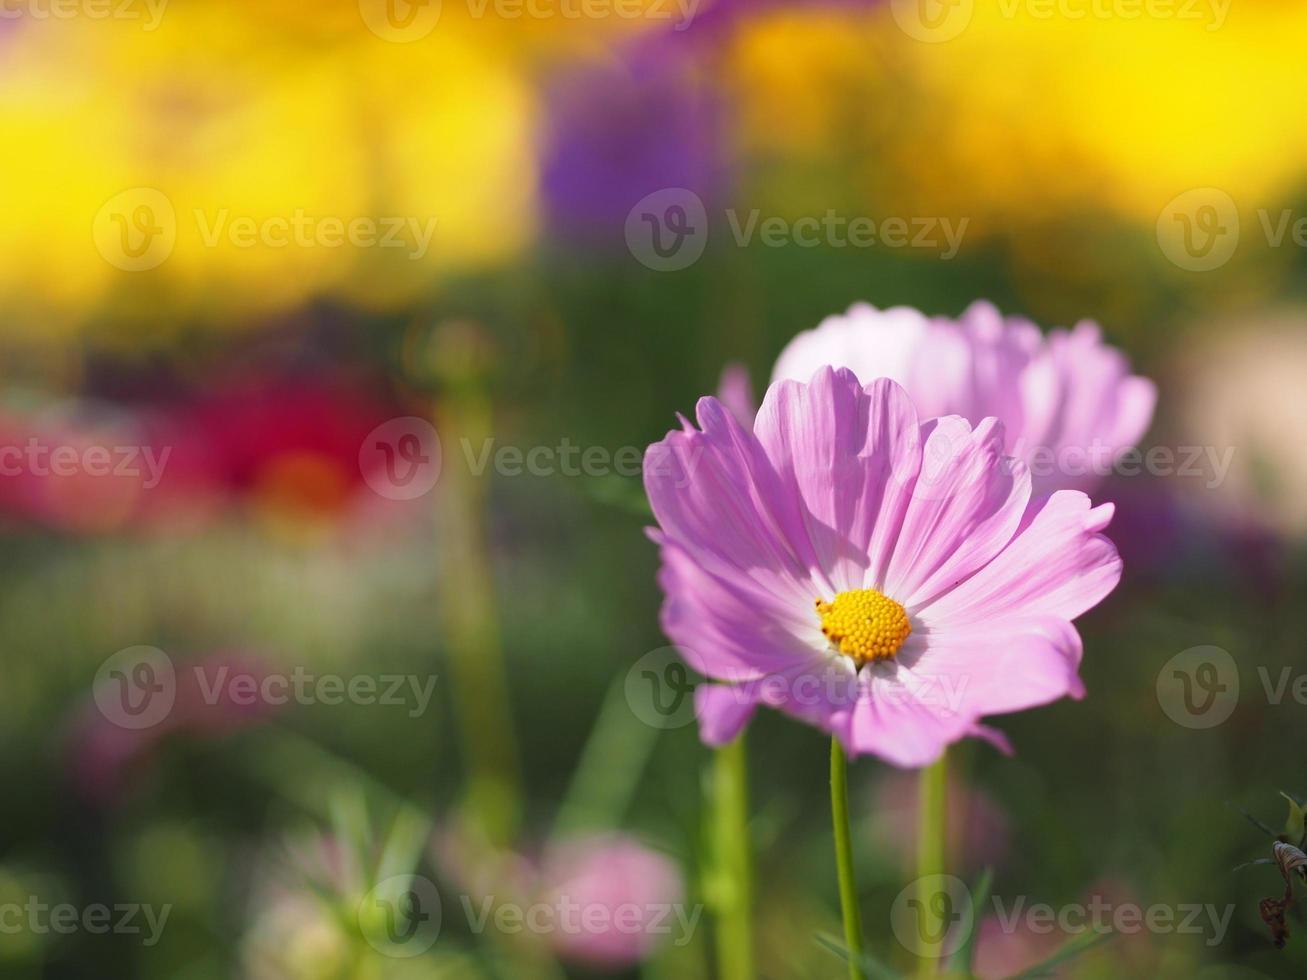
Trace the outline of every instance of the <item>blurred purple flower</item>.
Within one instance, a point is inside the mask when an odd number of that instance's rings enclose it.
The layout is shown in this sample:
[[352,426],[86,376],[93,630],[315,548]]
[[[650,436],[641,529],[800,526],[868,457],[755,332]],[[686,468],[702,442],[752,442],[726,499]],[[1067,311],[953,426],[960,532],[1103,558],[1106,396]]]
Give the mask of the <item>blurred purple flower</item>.
[[555,78],[547,89],[548,116],[541,165],[548,234],[598,245],[620,242],[628,212],[646,195],[667,188],[687,188],[706,202],[718,198],[726,185],[723,107],[677,34],[672,34],[628,48],[615,64],[587,65]]
[[1111,500],[1117,505],[1113,524],[1107,533],[1116,545],[1124,563],[1126,580],[1146,578],[1165,573],[1193,546],[1193,528],[1170,484],[1156,477],[1142,475],[1133,477],[1115,476],[1101,488],[1101,498]]
[[645,196],[671,187],[693,191],[709,209],[729,191],[733,170],[729,147],[730,107],[720,94],[730,88],[719,79],[719,64],[727,43],[745,20],[771,12],[799,9],[873,9],[881,4],[874,0],[719,0],[637,36],[608,61],[591,63],[558,75],[546,87],[547,120],[541,158],[542,189],[549,236],[598,245],[619,244],[628,212]]

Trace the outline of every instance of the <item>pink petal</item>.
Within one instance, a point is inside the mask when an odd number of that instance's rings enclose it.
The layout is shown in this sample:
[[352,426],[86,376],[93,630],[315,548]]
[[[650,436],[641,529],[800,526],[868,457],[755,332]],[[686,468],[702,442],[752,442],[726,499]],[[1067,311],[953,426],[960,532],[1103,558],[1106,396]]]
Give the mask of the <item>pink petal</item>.
[[947,689],[957,694],[952,706],[972,718],[1021,710],[1046,704],[1066,696],[1078,699],[1084,696],[1084,685],[1077,673],[1084,649],[1079,635],[1070,622],[1054,617],[1002,623],[988,632],[981,627],[934,631],[927,637],[912,637],[900,655],[916,674],[948,679]]
[[923,767],[937,760],[948,745],[970,734],[975,719],[949,709],[950,692],[938,685],[921,683],[920,679],[896,664],[873,665],[865,674],[870,677],[854,709],[834,730],[850,755],[872,754],[894,765],[905,768]]
[[[804,529],[801,503],[783,485],[756,438],[715,398],[702,398],[697,406],[701,433],[688,424],[648,448],[644,463],[645,486],[653,512],[668,539],[680,545],[704,568],[724,578],[745,580],[762,595],[787,596],[800,605],[821,592],[825,582]],[[811,581],[815,572],[822,580],[820,588]]]
[[968,624],[991,625],[1021,619],[1049,617],[1071,620],[1100,602],[1119,582],[1122,566],[1114,544],[1100,533],[1109,523],[1114,507],[1108,503],[1092,509],[1088,497],[1077,491],[1060,491],[1032,508],[1010,545],[979,572],[922,608],[917,614],[931,632]]
[[955,415],[922,424],[923,459],[882,590],[912,610],[973,573],[993,558],[1007,544],[1018,527],[1030,496],[1030,477],[1024,466],[1003,456],[1003,429],[995,419],[986,419],[975,428]]
[[718,387],[718,397],[745,429],[752,429],[757,409],[757,403],[748,369],[742,364],[731,362],[726,365],[722,372]]
[[809,605],[796,607],[763,592],[742,576],[718,576],[706,571],[682,546],[665,540],[662,550],[663,565],[658,578],[666,596],[661,613],[662,630],[678,647],[682,656],[696,671],[715,679],[734,682],[749,680],[802,665],[819,656],[816,643],[822,639]]
[[695,689],[695,711],[699,724],[701,738],[706,745],[719,747],[733,741],[752,718],[757,706],[757,701],[746,687],[713,684],[702,684]]
[[815,328],[799,334],[790,341],[778,357],[772,375],[773,382],[786,379],[805,383],[823,366],[848,367],[865,385],[882,376],[904,385],[908,384],[916,354],[923,340],[931,331],[931,322],[920,311],[907,307],[896,307],[882,311],[861,302],[851,307],[846,314],[827,317]]
[[902,388],[888,379],[877,379],[864,389],[851,370],[822,367],[806,385],[784,380],[769,388],[755,424],[755,432],[786,489],[801,501],[803,532],[820,567],[826,571],[833,592],[861,587],[864,581],[883,578],[919,466],[921,453],[916,412]]

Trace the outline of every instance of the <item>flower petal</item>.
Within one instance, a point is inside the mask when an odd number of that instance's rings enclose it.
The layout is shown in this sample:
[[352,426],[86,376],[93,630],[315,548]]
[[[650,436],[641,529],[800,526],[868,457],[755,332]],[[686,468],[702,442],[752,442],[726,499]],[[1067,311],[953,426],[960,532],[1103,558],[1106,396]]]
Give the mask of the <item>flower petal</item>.
[[758,702],[745,687],[715,684],[702,684],[695,689],[695,711],[702,741],[711,747],[720,747],[734,740],[746,724],[753,718]]
[[902,387],[883,377],[863,387],[851,370],[822,367],[807,385],[781,380],[769,388],[755,424],[755,432],[787,491],[802,501],[803,530],[812,552],[836,592],[860,587],[864,581],[883,578],[920,464],[921,451],[916,412]]
[[644,462],[645,487],[654,513],[667,538],[684,548],[702,567],[721,576],[745,580],[762,593],[788,597],[797,604],[810,603],[823,589],[811,581],[814,575],[825,580],[809,544],[799,501],[786,491],[756,438],[715,398],[701,398],[697,410],[701,433],[684,421],[682,431],[674,431],[647,450]]
[[1094,606],[1117,585],[1123,568],[1114,544],[1100,533],[1110,521],[1113,510],[1111,503],[1092,508],[1088,497],[1077,491],[1060,491],[1032,507],[1023,520],[1023,526],[1004,550],[980,571],[919,610],[917,614],[930,632],[956,626],[1051,616],[1070,621]]
[[1003,456],[1004,429],[994,418],[986,419],[975,428],[955,415],[922,424],[923,460],[884,583],[870,582],[911,610],[979,570],[1005,547],[1018,527],[1030,496],[1030,477],[1024,465]]
[[851,755],[873,754],[896,766],[907,768],[923,767],[937,760],[948,745],[972,733],[975,719],[951,709],[947,703],[948,691],[941,686],[922,682],[920,678],[896,664],[879,664],[863,671],[866,681],[863,694],[835,732]]
[[988,632],[971,628],[936,631],[925,637],[914,637],[899,655],[917,676],[937,678],[941,687],[949,692],[951,708],[973,718],[1028,709],[1069,696],[1079,700],[1085,693],[1078,671],[1083,652],[1081,637],[1069,621],[1055,617],[1046,617],[1006,623]]
[[794,606],[759,589],[743,576],[718,576],[704,569],[686,548],[664,539],[659,582],[666,595],[661,613],[661,627],[693,669],[713,679],[734,682],[749,680],[805,664],[817,657],[821,637],[815,617],[803,618]]

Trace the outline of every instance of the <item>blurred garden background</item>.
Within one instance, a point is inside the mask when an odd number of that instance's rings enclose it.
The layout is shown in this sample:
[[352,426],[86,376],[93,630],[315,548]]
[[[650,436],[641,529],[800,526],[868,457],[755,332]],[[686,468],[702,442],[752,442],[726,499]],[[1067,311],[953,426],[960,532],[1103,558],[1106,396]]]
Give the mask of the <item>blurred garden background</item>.
[[[713,906],[729,900],[706,843],[708,752],[699,742],[680,673],[662,635],[639,456],[738,363],[761,391],[786,340],[857,301],[954,316],[978,297],[1049,327],[1092,319],[1161,390],[1145,461],[1093,493],[1119,506],[1109,533],[1127,561],[1123,586],[1083,620],[1087,697],[1000,720],[1016,756],[970,742],[955,753],[950,870],[969,882],[991,866],[995,902],[978,911],[977,977],[1017,976],[1083,929],[1003,927],[1014,904],[1170,910],[1058,967],[1063,977],[1300,977],[1307,968],[1307,921],[1291,908],[1286,948],[1275,949],[1257,904],[1285,887],[1266,857],[1307,774],[1297,755],[1307,719],[1307,561],[1307,129],[1302,122],[1307,7],[1284,0],[701,0],[263,0],[0,0],[0,799],[0,977],[137,978],[714,977]],[[759,976],[839,977],[845,966],[817,937],[840,934],[822,735],[769,712],[750,731]],[[910,877],[915,781],[870,757],[851,764],[854,839],[870,951],[904,971],[917,967],[888,911]],[[559,894],[596,906],[674,907],[664,930],[513,925],[500,907],[552,909]]]

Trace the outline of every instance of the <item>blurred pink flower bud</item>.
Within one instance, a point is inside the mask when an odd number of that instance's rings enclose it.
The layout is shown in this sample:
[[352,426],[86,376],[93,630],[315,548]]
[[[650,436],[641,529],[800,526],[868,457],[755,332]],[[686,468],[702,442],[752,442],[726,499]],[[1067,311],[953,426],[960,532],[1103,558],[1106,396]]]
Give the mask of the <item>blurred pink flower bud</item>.
[[614,834],[566,841],[552,846],[545,859],[541,877],[541,900],[560,912],[549,940],[559,956],[597,967],[616,969],[627,967],[644,959],[661,940],[675,934],[686,913],[675,914],[684,904],[684,883],[679,868],[672,860],[627,836]]

